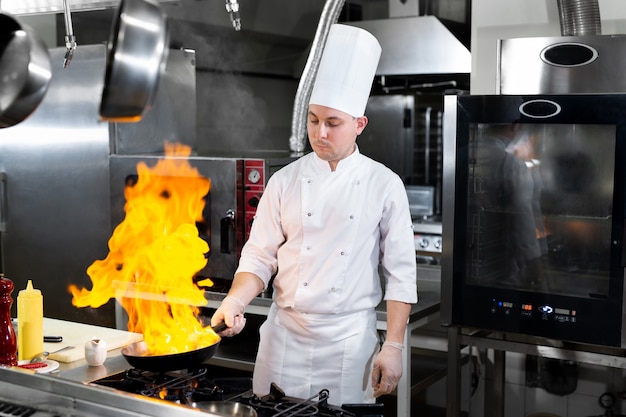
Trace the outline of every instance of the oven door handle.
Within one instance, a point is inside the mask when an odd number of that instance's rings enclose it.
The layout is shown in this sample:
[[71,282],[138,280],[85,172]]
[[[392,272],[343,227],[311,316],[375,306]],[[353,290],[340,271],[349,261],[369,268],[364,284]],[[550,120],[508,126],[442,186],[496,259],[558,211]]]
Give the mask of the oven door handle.
[[235,227],[235,211],[232,209],[228,209],[225,217],[220,220],[220,253],[231,253],[230,244],[230,236],[231,232]]

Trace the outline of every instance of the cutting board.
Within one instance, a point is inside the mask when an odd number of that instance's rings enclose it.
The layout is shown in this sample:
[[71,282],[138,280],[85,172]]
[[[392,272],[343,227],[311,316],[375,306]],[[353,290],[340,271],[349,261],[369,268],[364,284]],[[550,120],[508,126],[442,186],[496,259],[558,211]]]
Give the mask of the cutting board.
[[57,350],[66,346],[74,346],[74,348],[55,353],[50,354],[49,359],[61,362],[71,362],[84,359],[84,346],[87,341],[95,337],[104,340],[109,351],[116,349],[135,342],[143,340],[142,334],[104,327],[73,322],[49,318],[44,318],[44,335],[51,336],[63,336],[63,341],[59,343],[44,343],[44,350],[50,352]]

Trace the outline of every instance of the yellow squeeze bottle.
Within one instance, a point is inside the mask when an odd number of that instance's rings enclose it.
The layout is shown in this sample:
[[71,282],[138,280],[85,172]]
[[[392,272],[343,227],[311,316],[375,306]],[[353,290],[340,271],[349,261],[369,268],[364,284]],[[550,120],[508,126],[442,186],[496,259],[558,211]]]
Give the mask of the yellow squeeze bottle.
[[29,360],[36,355],[43,351],[43,297],[41,291],[33,288],[32,280],[28,280],[26,289],[19,291],[17,299],[17,308],[18,330],[17,334],[18,344],[18,360]]

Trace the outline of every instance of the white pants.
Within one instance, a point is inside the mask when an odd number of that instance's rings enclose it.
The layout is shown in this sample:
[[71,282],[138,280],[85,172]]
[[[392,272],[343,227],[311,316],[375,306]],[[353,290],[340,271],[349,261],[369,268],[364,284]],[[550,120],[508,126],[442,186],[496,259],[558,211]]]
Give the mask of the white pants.
[[287,312],[279,309],[273,304],[267,320],[260,328],[260,343],[253,376],[253,392],[260,396],[268,394],[272,382],[282,389],[287,396],[306,399],[317,394],[321,390],[326,388],[329,392],[328,404],[338,405],[353,403],[370,403],[375,401],[371,384],[371,372],[374,358],[379,349],[376,327],[376,318],[374,310],[341,316],[315,316],[311,327],[311,316],[291,311]]

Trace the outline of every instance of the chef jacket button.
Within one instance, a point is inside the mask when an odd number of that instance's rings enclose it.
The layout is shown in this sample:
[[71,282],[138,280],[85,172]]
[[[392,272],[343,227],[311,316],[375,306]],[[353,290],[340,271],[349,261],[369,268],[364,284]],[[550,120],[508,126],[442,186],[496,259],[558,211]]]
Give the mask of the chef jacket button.
[[333,286],[330,291],[333,292],[337,291],[336,290]]
[[311,217],[312,215],[311,211],[310,213],[309,211],[307,214],[308,217]]
[[311,246],[306,246],[306,250],[310,251],[311,250]]
[[311,183],[311,179],[307,179],[307,183]]
[[309,283],[305,282],[304,281],[303,286],[307,287],[305,286],[308,286],[308,284]]
[[354,219],[354,215],[350,215],[349,217],[350,219]]
[[343,252],[342,250],[340,253],[341,256],[344,256],[345,254],[344,250]]

